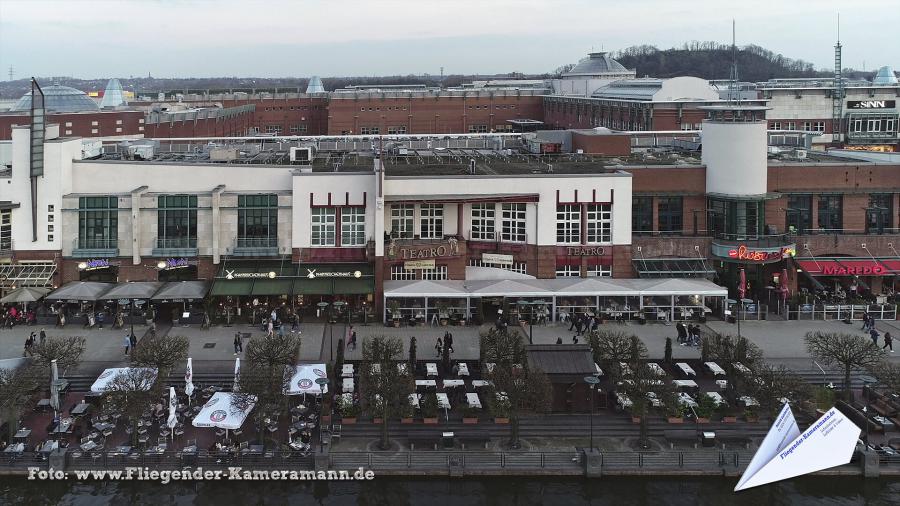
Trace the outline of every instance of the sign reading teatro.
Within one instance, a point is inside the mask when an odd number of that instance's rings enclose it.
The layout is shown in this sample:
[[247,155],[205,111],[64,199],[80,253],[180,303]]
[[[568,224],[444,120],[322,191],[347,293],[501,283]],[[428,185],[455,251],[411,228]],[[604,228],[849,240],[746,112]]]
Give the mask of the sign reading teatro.
[[460,255],[458,239],[451,237],[445,242],[422,245],[411,245],[399,244],[396,238],[392,238],[387,248],[387,256],[391,258],[399,258],[405,260],[428,259],[452,257]]
[[567,247],[566,252],[567,256],[602,256],[606,253],[604,247],[590,246],[576,246],[572,247]]

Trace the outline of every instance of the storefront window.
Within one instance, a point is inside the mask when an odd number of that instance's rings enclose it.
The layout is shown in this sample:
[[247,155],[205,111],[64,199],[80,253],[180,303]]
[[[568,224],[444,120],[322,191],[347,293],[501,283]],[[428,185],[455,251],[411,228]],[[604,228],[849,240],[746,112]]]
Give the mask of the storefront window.
[[866,233],[879,234],[883,234],[885,230],[893,227],[892,219],[893,215],[893,194],[871,194],[869,201],[869,205],[866,211]]
[[587,274],[588,277],[611,277],[612,275],[611,266],[607,265],[594,265],[588,267]]
[[658,229],[661,233],[678,234],[682,234],[683,228],[683,198],[679,196],[675,197],[662,197],[658,198]]
[[786,227],[788,232],[802,234],[807,233],[812,227],[812,215],[811,211],[812,205],[812,199],[811,195],[789,195],[786,213]]
[[526,204],[522,203],[510,203],[508,204],[502,204],[502,219],[501,240],[507,242],[526,242]]
[[277,195],[271,194],[264,195],[238,195],[238,247],[277,247],[277,234],[278,208]]
[[390,280],[416,280],[416,270],[409,270],[405,269],[403,265],[392,265],[390,271],[391,276]]
[[587,235],[587,243],[592,244],[601,244],[611,242],[611,229],[612,225],[611,212],[611,204],[587,204],[586,209]]
[[443,204],[422,204],[420,207],[420,237],[423,239],[439,239],[443,238]]
[[842,195],[820,195],[818,198],[818,228],[822,231],[838,231],[842,229]]
[[448,267],[445,265],[438,265],[433,269],[426,269],[422,270],[422,280],[444,280],[448,279]]
[[565,266],[558,266],[556,269],[556,277],[575,277],[580,276],[580,266],[574,265],[569,265]]
[[197,248],[197,195],[165,195],[158,198],[158,248]]
[[476,240],[495,240],[495,216],[496,208],[495,204],[473,204],[471,212],[471,239]]
[[708,216],[707,223],[711,234],[717,237],[728,240],[757,240],[762,233],[764,220],[763,201],[756,201],[713,199],[709,199],[707,210]]
[[312,225],[311,229],[312,233],[311,242],[313,246],[335,246],[335,208],[319,208],[313,208],[311,213]]
[[560,244],[579,244],[581,241],[581,206],[576,204],[574,205],[557,205],[556,243]]
[[341,209],[341,246],[348,247],[365,245],[365,207],[346,207]]
[[5,209],[0,212],[0,250],[4,251],[8,251],[12,249],[11,228],[11,216],[12,214],[11,209]]
[[400,238],[412,238],[414,227],[414,205],[410,204],[393,204],[390,209],[391,215],[391,235]]
[[79,227],[78,248],[83,249],[109,249],[117,247],[117,198],[110,196],[101,197],[79,197]]
[[653,197],[645,196],[638,196],[633,197],[632,214],[632,231],[633,235],[647,235],[653,232]]

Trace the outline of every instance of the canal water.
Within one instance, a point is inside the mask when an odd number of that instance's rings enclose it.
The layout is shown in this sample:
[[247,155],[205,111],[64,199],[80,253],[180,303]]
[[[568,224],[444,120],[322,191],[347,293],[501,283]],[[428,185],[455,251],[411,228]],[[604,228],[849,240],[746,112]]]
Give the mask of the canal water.
[[900,480],[863,480],[859,478],[803,478],[733,494],[734,479],[710,478],[679,478],[675,479],[606,477],[594,480],[533,478],[441,479],[407,479],[383,478],[368,482],[328,482],[306,483],[262,482],[207,482],[159,484],[128,482],[72,483],[34,482],[19,478],[4,477],[0,482],[0,505],[50,506],[201,505],[219,506],[242,505],[328,505],[390,506],[553,505],[567,506],[692,505],[763,506],[778,505],[900,505]]

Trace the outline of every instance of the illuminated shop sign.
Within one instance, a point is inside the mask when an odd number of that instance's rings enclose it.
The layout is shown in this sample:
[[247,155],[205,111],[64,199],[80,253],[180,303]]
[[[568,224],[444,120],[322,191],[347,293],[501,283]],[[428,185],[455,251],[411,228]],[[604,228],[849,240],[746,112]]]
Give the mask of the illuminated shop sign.
[[882,109],[895,108],[895,100],[866,100],[864,101],[847,101],[847,109]]
[[748,246],[743,244],[735,246],[729,245],[712,244],[712,251],[713,255],[742,262],[757,262],[762,263],[779,261],[784,258],[789,258],[796,255],[796,247],[794,244],[785,246],[772,248],[765,248]]
[[835,263],[826,264],[822,266],[822,275],[828,275],[842,276],[845,275],[882,275],[886,274],[887,270],[884,266],[879,265],[874,263],[869,265],[853,266],[846,266]]
[[92,271],[96,270],[107,269],[111,267],[109,259],[92,259],[87,261],[78,263],[79,270],[86,271]]
[[157,266],[160,270],[170,270],[181,269],[186,268],[191,266],[190,261],[186,258],[169,258],[158,263]]

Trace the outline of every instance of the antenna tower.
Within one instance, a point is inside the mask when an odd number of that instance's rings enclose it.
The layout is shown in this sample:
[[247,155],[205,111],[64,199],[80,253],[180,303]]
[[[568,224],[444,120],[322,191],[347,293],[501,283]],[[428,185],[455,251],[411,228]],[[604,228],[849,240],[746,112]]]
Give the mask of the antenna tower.
[[844,82],[842,76],[842,55],[841,57],[842,46],[840,42],[840,18],[838,13],[837,22],[837,41],[834,47],[834,53],[835,59],[832,98],[832,142],[837,143],[841,142],[842,126],[842,113],[844,93]]

